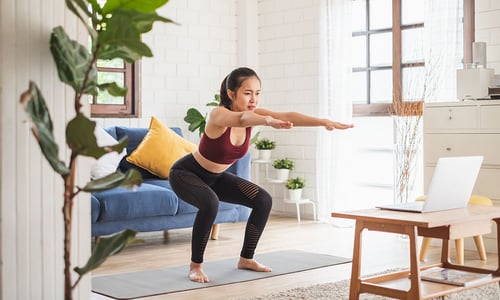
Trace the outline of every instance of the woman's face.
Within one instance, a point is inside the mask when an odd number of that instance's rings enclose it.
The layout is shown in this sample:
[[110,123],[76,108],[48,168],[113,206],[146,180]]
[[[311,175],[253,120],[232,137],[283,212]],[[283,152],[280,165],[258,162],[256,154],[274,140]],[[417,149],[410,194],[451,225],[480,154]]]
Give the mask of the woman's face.
[[237,89],[236,94],[232,91],[228,89],[228,93],[232,101],[232,111],[253,111],[257,106],[259,102],[260,91],[260,82],[258,78],[253,76],[246,79],[242,82],[240,87]]

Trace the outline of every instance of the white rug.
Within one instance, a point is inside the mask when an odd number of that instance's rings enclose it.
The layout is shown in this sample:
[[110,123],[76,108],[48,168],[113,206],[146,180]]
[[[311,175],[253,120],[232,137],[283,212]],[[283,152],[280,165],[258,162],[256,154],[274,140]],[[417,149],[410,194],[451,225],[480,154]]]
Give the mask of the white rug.
[[[333,300],[337,299],[342,300],[349,299],[349,280],[344,280],[337,282],[313,285],[308,287],[296,288],[259,297],[245,298],[239,300],[291,300],[296,299],[309,300]],[[493,283],[478,288],[472,289],[457,293],[452,294],[443,298],[439,298],[437,299],[458,300],[500,300],[500,289],[498,283]],[[362,294],[360,297],[361,300],[378,300],[393,299],[391,298],[368,294]]]

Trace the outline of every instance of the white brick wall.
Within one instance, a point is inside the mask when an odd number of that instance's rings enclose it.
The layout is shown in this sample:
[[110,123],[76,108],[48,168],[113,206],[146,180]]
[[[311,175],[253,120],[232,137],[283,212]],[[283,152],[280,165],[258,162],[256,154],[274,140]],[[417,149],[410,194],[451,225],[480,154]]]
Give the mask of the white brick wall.
[[198,139],[198,134],[187,131],[187,123],[183,121],[186,112],[189,107],[196,107],[203,112],[209,111],[205,104],[212,99],[214,94],[218,93],[221,81],[225,76],[237,64],[237,27],[236,0],[219,0],[215,1],[197,0],[171,0],[165,6],[158,10],[159,14],[175,21],[179,25],[156,23],[152,31],[143,37],[144,42],[152,49],[154,57],[143,59],[141,64],[142,86],[142,113],[140,119],[103,119],[99,121],[105,125],[111,125],[120,124],[134,126],[148,126],[152,114],[169,126],[181,126],[187,138],[194,141]]
[[[259,67],[258,71],[262,81],[262,88],[261,107],[282,111],[298,111],[309,114],[317,115],[318,105],[319,53],[319,23],[320,1],[302,1],[260,0],[259,5]],[[296,169],[290,173],[290,177],[301,176],[305,177],[307,186],[303,193],[305,197],[314,198],[315,175],[315,128],[297,128],[282,131],[266,128],[261,128],[261,136],[267,136],[277,141],[277,147],[273,154],[272,159],[284,157],[288,157],[296,161]],[[273,210],[280,212],[295,212],[295,207],[283,203],[279,198],[284,194],[283,184],[264,184],[277,197],[273,205]],[[274,168],[270,167],[270,175]]]
[[475,0],[475,7],[476,11],[475,20],[475,25],[476,33],[475,40],[485,42],[487,43],[487,64],[489,68],[494,68],[496,74],[500,74],[500,0]]

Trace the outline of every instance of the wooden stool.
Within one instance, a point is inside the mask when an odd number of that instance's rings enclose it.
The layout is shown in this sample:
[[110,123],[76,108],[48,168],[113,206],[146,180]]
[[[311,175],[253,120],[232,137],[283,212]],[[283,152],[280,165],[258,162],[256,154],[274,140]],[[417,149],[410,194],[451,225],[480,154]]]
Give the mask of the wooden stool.
[[[455,240],[455,244],[457,260],[457,264],[464,265],[464,242],[463,238]],[[469,204],[479,205],[492,206],[493,204],[491,199],[485,196],[476,195],[472,195],[469,200]],[[475,244],[479,254],[481,260],[487,260],[487,258],[483,240],[482,236],[478,235],[473,237]],[[422,241],[419,257],[420,261],[425,261],[426,254],[431,242],[431,238],[424,237]],[[421,196],[416,199],[416,201],[425,201],[425,196]]]

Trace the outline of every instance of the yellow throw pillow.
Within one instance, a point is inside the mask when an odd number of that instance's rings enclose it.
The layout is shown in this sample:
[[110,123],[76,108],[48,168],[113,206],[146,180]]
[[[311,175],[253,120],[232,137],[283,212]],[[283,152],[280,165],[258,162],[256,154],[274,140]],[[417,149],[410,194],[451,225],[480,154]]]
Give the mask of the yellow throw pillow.
[[197,146],[177,134],[172,130],[164,125],[154,117],[151,117],[149,130],[145,137],[135,150],[127,157],[127,161],[149,171],[151,173],[161,178],[167,178],[172,165],[180,158],[189,153],[194,151]]

